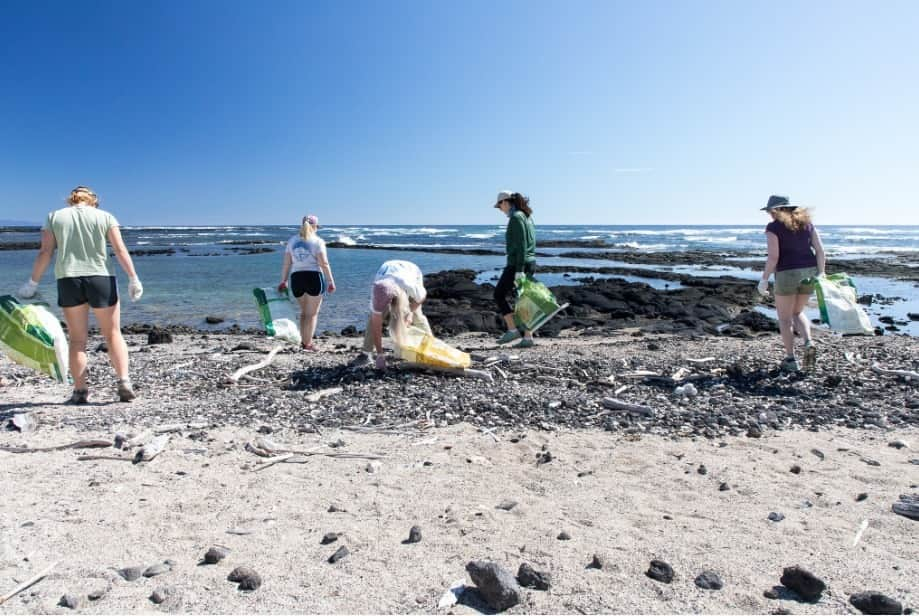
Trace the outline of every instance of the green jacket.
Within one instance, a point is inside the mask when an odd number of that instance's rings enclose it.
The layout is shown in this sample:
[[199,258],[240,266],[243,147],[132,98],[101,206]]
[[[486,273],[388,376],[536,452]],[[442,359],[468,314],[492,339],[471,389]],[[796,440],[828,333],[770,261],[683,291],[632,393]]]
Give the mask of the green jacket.
[[535,226],[531,218],[526,216],[523,212],[515,209],[511,213],[506,231],[506,242],[507,266],[514,266],[516,272],[524,271],[524,264],[535,262],[536,258],[535,251],[536,247],[535,232]]

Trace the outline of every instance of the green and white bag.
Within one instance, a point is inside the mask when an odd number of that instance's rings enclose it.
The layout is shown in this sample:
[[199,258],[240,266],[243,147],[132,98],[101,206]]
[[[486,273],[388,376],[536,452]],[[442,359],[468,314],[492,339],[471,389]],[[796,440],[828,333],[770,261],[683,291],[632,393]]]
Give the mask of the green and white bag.
[[60,383],[68,382],[69,346],[64,332],[58,319],[43,304],[22,304],[11,295],[0,296],[0,349],[14,361],[24,366],[46,373]]
[[253,291],[257,304],[261,320],[269,336],[279,338],[297,346],[301,345],[302,341],[298,324],[299,317],[298,308],[293,302],[288,290],[280,292],[275,288],[255,288]]
[[815,287],[821,319],[832,330],[838,333],[848,335],[873,335],[874,331],[869,317],[863,308],[857,303],[857,290],[853,279],[845,273],[838,273],[825,276],[816,277],[809,280]]
[[552,293],[545,285],[527,277],[517,282],[517,296],[514,313],[514,319],[517,327],[534,332],[565,306],[560,306]]

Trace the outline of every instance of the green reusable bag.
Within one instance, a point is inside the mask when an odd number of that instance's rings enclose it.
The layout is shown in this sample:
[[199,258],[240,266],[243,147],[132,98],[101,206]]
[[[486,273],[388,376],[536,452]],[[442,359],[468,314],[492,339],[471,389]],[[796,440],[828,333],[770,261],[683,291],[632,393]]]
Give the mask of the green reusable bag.
[[517,327],[530,331],[534,331],[559,311],[560,307],[552,292],[543,284],[528,277],[520,281],[517,286],[517,300],[515,306],[514,318]]
[[15,362],[47,374],[60,383],[68,382],[68,342],[58,319],[42,304],[22,304],[10,295],[0,296],[0,349]]
[[272,337],[283,339],[297,346],[301,345],[301,337],[297,323],[299,319],[297,307],[292,301],[288,290],[281,292],[274,288],[254,288],[253,292],[258,308],[260,317],[267,334]]

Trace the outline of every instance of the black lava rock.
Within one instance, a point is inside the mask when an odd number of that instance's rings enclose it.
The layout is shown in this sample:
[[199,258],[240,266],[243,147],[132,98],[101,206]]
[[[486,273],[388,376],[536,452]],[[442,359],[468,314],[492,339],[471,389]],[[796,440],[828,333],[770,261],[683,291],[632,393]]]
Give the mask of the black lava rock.
[[148,345],[171,343],[173,342],[172,334],[168,331],[157,329],[153,329],[148,334]]
[[340,533],[331,532],[327,533],[321,538],[320,543],[322,545],[327,545],[336,541],[339,537]]
[[346,546],[341,546],[328,559],[329,564],[333,564],[339,561],[348,556],[350,553]]
[[668,584],[672,582],[674,575],[672,567],[666,562],[658,560],[652,560],[646,575],[650,578],[660,582]]
[[796,464],[790,468],[790,472],[793,474],[800,474],[802,470],[800,466]]
[[606,563],[604,558],[597,554],[594,554],[591,561],[587,566],[587,568],[592,569],[603,569]]
[[497,611],[503,611],[519,603],[522,595],[520,587],[515,579],[511,574],[496,563],[488,561],[472,561],[466,564],[466,570],[483,598],[490,607]]
[[894,599],[876,591],[868,591],[851,595],[849,601],[853,606],[864,614],[879,615],[898,615],[903,613],[902,604]]
[[783,573],[780,579],[781,584],[797,593],[804,601],[813,602],[818,601],[826,587],[825,583],[810,572],[798,566],[784,568]]
[[548,590],[551,582],[551,577],[549,573],[534,570],[528,563],[522,563],[519,568],[516,578],[519,584],[524,587],[533,588],[537,590]]
[[719,486],[719,491],[728,491],[731,489],[729,484],[725,482],[722,482]]
[[204,562],[207,564],[216,564],[225,558],[229,554],[229,550],[226,548],[218,546],[213,546],[204,554]]
[[217,324],[221,323],[225,320],[224,319],[220,317],[211,315],[209,315],[205,317],[205,322],[209,324]]
[[565,531],[561,531],[557,536],[557,539],[560,540],[566,541],[571,539],[571,537],[569,533]]
[[65,594],[59,599],[58,606],[65,607],[71,609],[78,609],[80,602],[79,597],[73,594]]
[[768,515],[768,519],[771,521],[775,522],[779,522],[785,519],[785,518],[784,514],[776,512],[770,512]]
[[228,576],[228,580],[239,584],[238,589],[247,591],[256,590],[261,586],[262,580],[259,574],[249,567],[242,566],[234,569]]
[[414,525],[410,529],[408,538],[403,542],[407,544],[418,543],[422,540],[422,535],[420,526]]
[[866,500],[868,497],[868,493],[864,492],[858,494],[855,499],[857,503]]
[[723,582],[717,573],[710,571],[704,571],[695,578],[694,582],[697,587],[708,590],[719,590],[723,588]]

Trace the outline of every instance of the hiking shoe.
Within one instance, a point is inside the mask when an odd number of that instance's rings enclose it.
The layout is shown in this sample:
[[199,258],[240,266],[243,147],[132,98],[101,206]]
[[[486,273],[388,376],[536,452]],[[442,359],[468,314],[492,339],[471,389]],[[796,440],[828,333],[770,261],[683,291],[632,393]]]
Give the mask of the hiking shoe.
[[794,373],[800,370],[797,360],[793,357],[787,357],[780,363],[780,371],[787,373]]
[[83,405],[88,403],[88,390],[85,389],[83,390],[74,389],[72,393],[71,398],[66,402],[69,404],[79,405]]
[[130,402],[136,398],[131,382],[128,378],[119,380],[117,389],[119,398],[121,402]]
[[530,348],[536,345],[532,338],[523,338],[519,343],[515,345],[515,348]]
[[510,330],[506,332],[497,340],[497,344],[506,344],[518,339],[522,336],[519,331],[515,329],[516,330]]
[[804,370],[809,372],[814,371],[816,367],[817,355],[816,347],[812,344],[808,344],[805,348],[803,362]]

